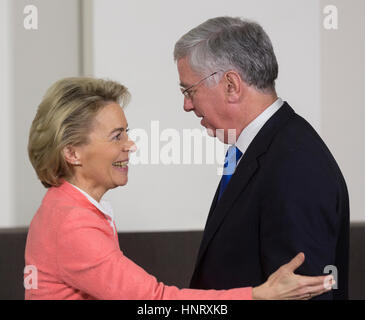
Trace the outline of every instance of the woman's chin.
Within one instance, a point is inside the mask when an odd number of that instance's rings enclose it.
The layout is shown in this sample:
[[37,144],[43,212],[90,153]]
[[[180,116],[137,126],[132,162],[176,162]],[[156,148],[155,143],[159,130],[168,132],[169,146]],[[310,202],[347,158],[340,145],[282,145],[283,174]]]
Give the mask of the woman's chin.
[[126,177],[122,180],[118,181],[118,182],[117,186],[120,187],[127,185],[128,181],[128,177]]
[[118,186],[123,186],[127,184],[128,180],[128,165],[127,167],[121,168],[113,167],[114,171],[114,179],[112,179],[116,182],[115,185]]
[[126,176],[122,178],[120,177],[116,178],[115,176],[114,178],[111,182],[108,187],[108,190],[114,189],[120,187],[126,186],[128,182],[128,177]]
[[106,191],[107,191],[119,188],[119,187],[123,187],[127,185],[127,181],[114,181],[113,186],[109,186]]

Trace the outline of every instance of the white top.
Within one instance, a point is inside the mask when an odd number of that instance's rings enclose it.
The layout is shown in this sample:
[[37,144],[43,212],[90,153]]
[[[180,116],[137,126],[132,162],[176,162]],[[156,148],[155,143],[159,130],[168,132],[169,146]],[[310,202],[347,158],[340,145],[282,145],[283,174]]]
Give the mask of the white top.
[[93,205],[105,215],[114,232],[114,236],[116,232],[114,222],[114,218],[113,209],[109,201],[104,200],[100,200],[100,202],[98,202],[86,192],[76,186],[72,184],[71,185],[82,193]]
[[[242,131],[235,145],[241,151],[243,155],[255,137],[267,121],[280,109],[284,102],[280,97],[275,102],[266,109],[246,127]],[[237,166],[242,157],[242,155],[237,164]]]

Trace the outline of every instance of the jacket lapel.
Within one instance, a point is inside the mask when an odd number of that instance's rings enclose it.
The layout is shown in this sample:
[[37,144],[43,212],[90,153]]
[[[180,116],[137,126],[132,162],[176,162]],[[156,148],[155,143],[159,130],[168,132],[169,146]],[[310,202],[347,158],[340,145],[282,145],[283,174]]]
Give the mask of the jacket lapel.
[[196,268],[198,267],[208,246],[237,198],[244,190],[252,177],[259,168],[259,164],[258,159],[262,154],[266,152],[277,131],[295,114],[292,108],[285,102],[283,106],[268,120],[256,136],[243,156],[225,190],[220,200],[218,202],[219,186],[217,188],[208,217],[197,259]]

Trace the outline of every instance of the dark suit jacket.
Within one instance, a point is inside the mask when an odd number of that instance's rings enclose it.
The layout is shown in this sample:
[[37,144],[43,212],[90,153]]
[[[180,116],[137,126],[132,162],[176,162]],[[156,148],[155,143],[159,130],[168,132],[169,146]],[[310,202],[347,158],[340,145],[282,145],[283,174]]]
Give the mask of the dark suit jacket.
[[265,282],[270,274],[289,261],[299,252],[304,252],[306,257],[305,262],[295,273],[306,275],[323,275],[327,265],[337,279],[337,289],[318,298],[347,299],[348,292],[349,228],[349,203],[346,183],[336,162],[325,144],[309,123],[295,113],[291,107],[286,103],[265,123],[244,154],[221,199],[217,202],[219,185],[209,213],[190,288],[213,289],[226,289],[244,286],[256,286]]

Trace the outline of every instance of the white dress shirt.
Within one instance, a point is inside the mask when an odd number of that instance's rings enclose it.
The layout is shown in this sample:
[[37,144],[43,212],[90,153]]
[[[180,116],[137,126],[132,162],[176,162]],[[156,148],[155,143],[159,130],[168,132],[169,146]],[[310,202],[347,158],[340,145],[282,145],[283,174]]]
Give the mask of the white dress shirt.
[[242,131],[235,144],[237,148],[241,151],[243,155],[241,157],[238,161],[237,166],[247,149],[255,137],[267,121],[280,109],[284,102],[280,97],[275,102],[266,109],[246,127]]
[[82,193],[97,209],[103,213],[111,226],[115,236],[116,231],[114,223],[114,218],[113,209],[109,201],[104,200],[100,200],[100,202],[98,202],[86,192],[76,186],[72,184],[71,185]]

